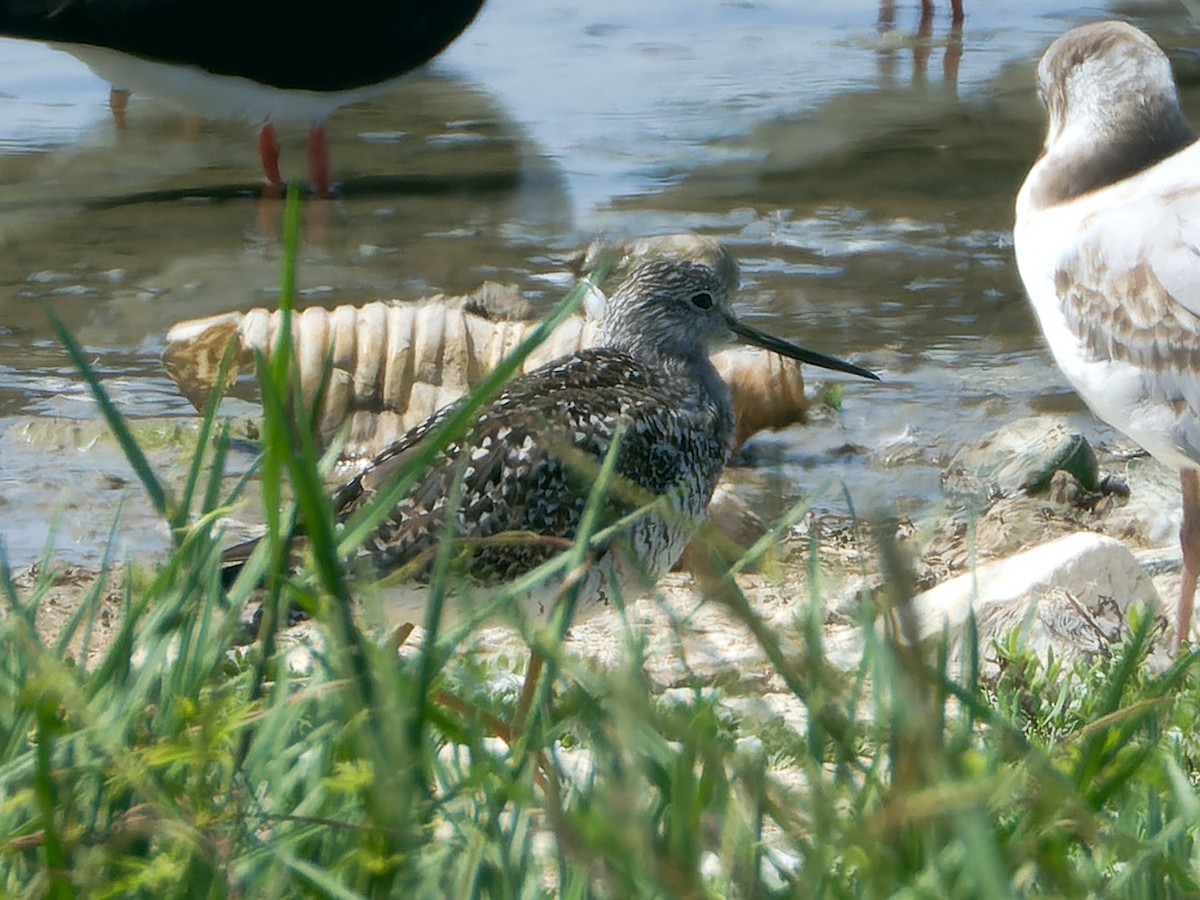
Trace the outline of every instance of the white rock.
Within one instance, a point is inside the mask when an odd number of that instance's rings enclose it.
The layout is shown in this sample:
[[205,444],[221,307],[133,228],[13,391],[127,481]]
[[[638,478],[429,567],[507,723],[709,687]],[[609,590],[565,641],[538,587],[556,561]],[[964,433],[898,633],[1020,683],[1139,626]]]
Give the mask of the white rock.
[[[910,605],[913,617],[908,627],[920,641],[946,631],[951,641],[952,657],[957,657],[967,620],[974,609],[979,630],[981,651],[986,661],[991,644],[1019,627],[1021,642],[1044,658],[1051,649],[1057,659],[1102,655],[1127,637],[1127,608],[1135,602],[1156,610],[1160,604],[1156,591],[1131,551],[1121,541],[1091,532],[1077,532],[1001,560],[981,565],[973,571],[948,580],[914,597]],[[843,666],[850,657],[842,646],[836,658]],[[907,634],[895,611],[897,634]]]
[[1008,558],[979,566],[974,572],[955,577],[913,598],[912,607],[917,616],[922,639],[940,631],[945,623],[952,631],[963,627],[973,607],[982,629],[992,636],[998,636],[1027,619],[1029,605],[1037,604],[1036,619],[1067,635],[1076,634],[1088,618],[1101,614],[1110,619],[1109,608],[1122,618],[1131,601],[1157,604],[1158,598],[1132,552],[1121,541],[1091,532],[1076,532]]

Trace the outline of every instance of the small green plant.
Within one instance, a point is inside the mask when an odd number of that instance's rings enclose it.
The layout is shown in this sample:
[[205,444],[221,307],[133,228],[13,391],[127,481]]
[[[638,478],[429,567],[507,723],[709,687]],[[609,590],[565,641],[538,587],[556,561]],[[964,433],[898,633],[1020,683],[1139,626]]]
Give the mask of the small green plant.
[[834,382],[829,382],[822,385],[818,393],[817,400],[817,404],[837,412],[841,411],[843,407],[844,397],[844,392],[843,387],[840,383]]

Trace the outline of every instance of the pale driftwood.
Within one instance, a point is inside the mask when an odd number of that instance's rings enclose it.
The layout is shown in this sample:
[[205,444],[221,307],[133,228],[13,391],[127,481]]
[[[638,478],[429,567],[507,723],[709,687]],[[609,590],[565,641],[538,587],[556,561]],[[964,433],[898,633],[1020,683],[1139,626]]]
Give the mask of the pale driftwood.
[[[469,391],[531,331],[535,321],[495,321],[467,310],[460,300],[434,298],[416,303],[372,302],[359,307],[309,308],[296,315],[293,325],[295,348],[304,400],[311,403],[323,382],[327,383],[317,419],[320,440],[328,443],[348,419],[349,431],[343,455],[349,461],[367,458],[427,418],[431,413]],[[163,364],[184,395],[201,410],[215,387],[225,349],[232,342],[236,353],[230,377],[250,371],[256,350],[270,356],[281,320],[279,312],[260,308],[178,323],[168,332]],[[755,348],[734,348],[714,355],[714,362],[731,389],[736,416],[736,438],[738,445],[758,431],[805,421],[806,407],[802,370],[798,362]],[[595,321],[579,316],[568,319],[528,358],[527,370],[593,343],[596,332]]]

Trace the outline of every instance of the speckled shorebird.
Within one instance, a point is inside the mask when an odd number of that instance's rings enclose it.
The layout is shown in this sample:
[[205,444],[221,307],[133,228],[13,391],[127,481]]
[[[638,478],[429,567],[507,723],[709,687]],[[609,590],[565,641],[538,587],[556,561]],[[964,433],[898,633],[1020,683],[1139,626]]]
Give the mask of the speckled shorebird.
[[[734,427],[729,393],[707,356],[710,344],[736,337],[802,361],[875,380],[875,374],[839,359],[809,351],[754,329],[733,317],[725,281],[709,267],[697,263],[657,261],[637,265],[605,303],[600,345],[563,357],[513,380],[494,401],[482,408],[465,438],[447,446],[361,549],[375,574],[386,574],[429,559],[447,527],[472,546],[465,574],[483,584],[513,580],[564,549],[576,534],[599,465],[621,429],[615,471],[638,497],[614,488],[609,496],[602,526],[642,506],[645,497],[667,496],[670,508],[657,507],[623,529],[622,536],[596,551],[581,587],[577,609],[584,613],[605,606],[614,590],[645,589],[676,562],[701,520],[728,455]],[[454,407],[449,406],[375,457],[364,471],[334,494],[338,516],[345,519],[385,485]],[[398,602],[391,591],[389,617],[413,621],[424,596],[410,588]],[[521,601],[528,615],[546,616],[558,585],[552,584]],[[461,477],[461,500],[448,521],[449,497],[455,477]],[[528,534],[529,540],[488,544],[487,539],[506,534]]]
[[1073,29],[1051,43],[1038,67],[1038,89],[1048,109],[1049,125],[1043,153],[1033,166],[1017,198],[1014,243],[1021,276],[1056,361],[1088,406],[1101,418],[1130,436],[1157,458],[1180,473],[1183,496],[1181,539],[1183,563],[1176,641],[1188,640],[1200,557],[1200,207],[1200,144],[1181,111],[1168,59],[1146,34],[1122,22],[1100,22]]

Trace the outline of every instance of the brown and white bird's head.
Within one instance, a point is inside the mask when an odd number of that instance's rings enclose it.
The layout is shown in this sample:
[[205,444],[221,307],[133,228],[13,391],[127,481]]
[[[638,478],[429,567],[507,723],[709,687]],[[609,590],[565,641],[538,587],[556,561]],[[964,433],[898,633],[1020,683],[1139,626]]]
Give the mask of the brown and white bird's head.
[[803,362],[876,380],[877,376],[867,370],[831,356],[808,350],[747,325],[734,314],[726,282],[710,267],[699,263],[679,261],[656,261],[637,265],[606,301],[598,344],[627,352],[636,357],[652,359],[706,360],[711,349],[721,344],[741,340]]

